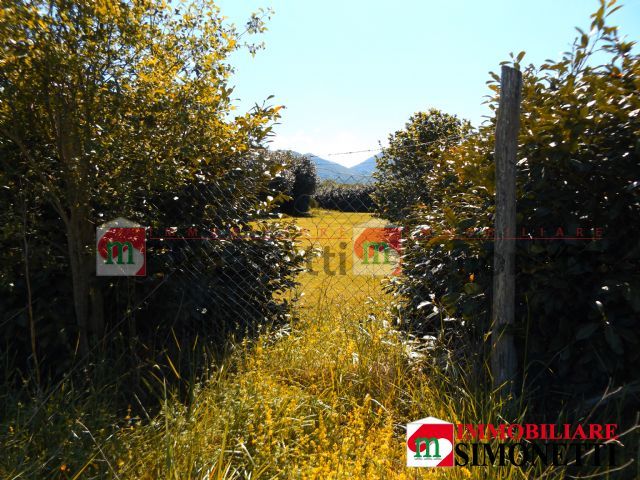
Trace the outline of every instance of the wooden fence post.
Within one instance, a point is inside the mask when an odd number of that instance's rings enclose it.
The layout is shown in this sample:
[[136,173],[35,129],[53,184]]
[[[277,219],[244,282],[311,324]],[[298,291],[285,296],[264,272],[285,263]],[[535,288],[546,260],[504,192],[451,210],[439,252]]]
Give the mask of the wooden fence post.
[[492,347],[491,356],[491,369],[494,387],[504,386],[503,394],[514,393],[514,383],[516,379],[518,362],[511,328],[514,322],[515,304],[515,255],[516,219],[516,161],[522,79],[521,71],[502,65],[501,76],[500,95],[495,136],[496,198],[492,317],[491,338]]

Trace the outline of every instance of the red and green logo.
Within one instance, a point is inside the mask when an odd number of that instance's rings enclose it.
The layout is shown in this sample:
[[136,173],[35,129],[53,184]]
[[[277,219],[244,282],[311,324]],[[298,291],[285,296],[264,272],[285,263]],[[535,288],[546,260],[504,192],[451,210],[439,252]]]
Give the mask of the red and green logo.
[[118,218],[97,228],[96,235],[96,275],[101,276],[146,276],[146,229],[126,219]]
[[401,238],[401,228],[387,225],[380,221],[373,220],[353,228],[353,273],[357,275],[384,276],[391,276],[400,274]]
[[407,449],[407,467],[454,467],[454,425],[433,417],[428,417],[423,419],[407,424],[406,451]]

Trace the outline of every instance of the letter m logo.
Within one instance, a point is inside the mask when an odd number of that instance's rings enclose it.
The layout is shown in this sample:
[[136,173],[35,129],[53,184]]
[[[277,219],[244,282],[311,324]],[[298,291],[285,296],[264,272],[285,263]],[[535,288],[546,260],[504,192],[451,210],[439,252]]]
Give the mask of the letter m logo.
[[454,465],[454,424],[432,417],[428,417],[423,419],[407,424],[406,450],[408,467],[449,467]]
[[134,249],[133,245],[130,241],[122,242],[116,241],[111,242],[106,242],[107,257],[106,264],[113,264],[113,255],[114,249],[117,253],[117,257],[116,264],[120,265],[124,265],[123,257],[123,253],[126,249],[128,259],[126,263],[130,265],[134,265],[134,255],[133,251]]
[[384,276],[391,276],[400,274],[401,242],[401,228],[389,225],[380,219],[374,219],[353,227],[353,265],[352,270],[355,275]]
[[97,228],[96,235],[96,275],[101,276],[146,276],[146,229],[125,219],[118,218]]
[[[437,438],[425,438],[419,437],[415,439],[415,453],[414,458],[437,459],[441,459],[440,451],[439,442]],[[433,449],[429,448],[433,445],[434,447]]]
[[370,259],[371,249],[373,252],[373,264],[379,264],[379,254],[382,250],[384,254],[384,264],[389,264],[389,252],[390,246],[385,242],[370,242],[368,241],[363,243],[363,264],[368,264]]

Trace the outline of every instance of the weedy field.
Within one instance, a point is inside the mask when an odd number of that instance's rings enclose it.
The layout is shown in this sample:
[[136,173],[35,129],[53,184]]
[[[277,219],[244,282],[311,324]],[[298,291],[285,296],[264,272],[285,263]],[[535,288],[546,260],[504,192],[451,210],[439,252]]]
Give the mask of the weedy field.
[[184,402],[166,388],[160,412],[143,419],[130,413],[118,419],[109,407],[110,385],[84,392],[67,383],[45,400],[34,421],[33,407],[19,404],[12,424],[5,426],[3,442],[6,449],[0,461],[1,478],[42,478],[42,471],[51,472],[46,478],[219,479],[315,478],[320,479],[487,478],[510,479],[531,478],[533,473],[514,468],[499,468],[408,469],[405,462],[404,423],[428,416],[457,421],[481,419],[486,423],[496,420],[501,405],[468,391],[453,369],[445,374],[432,366],[430,357],[416,357],[392,326],[380,277],[352,275],[351,241],[352,227],[371,220],[369,215],[315,210],[311,216],[294,220],[305,232],[300,248],[318,248],[325,254],[314,259],[311,271],[301,274],[299,294],[303,294],[291,325],[239,345],[225,364],[216,366],[202,383],[195,386],[189,402]]
[[[639,7],[598,0],[589,18],[583,9],[528,7],[529,31],[517,29],[517,48],[484,35],[518,23],[522,8],[503,16],[484,6],[451,36],[438,71],[456,71],[472,44],[478,57],[462,91],[441,75],[432,77],[442,110],[426,103],[421,81],[412,87],[405,74],[430,63],[415,61],[439,36],[430,29],[407,28],[403,21],[431,17],[444,26],[464,18],[446,2],[399,2],[387,9],[354,6],[353,19],[367,11],[366,32],[348,28],[333,46],[309,29],[279,28],[322,12],[283,8],[283,19],[274,23],[274,54],[255,67],[274,75],[268,98],[237,98],[241,92],[264,92],[263,75],[236,75],[245,65],[238,55],[262,52],[273,10],[260,8],[241,19],[238,2],[150,0],[13,0],[0,9],[0,389],[0,479],[317,479],[472,478],[482,479],[639,478],[640,306],[639,55],[631,19]],[[471,462],[454,468],[406,468],[405,424],[427,417],[471,425],[618,425],[623,432],[606,440],[608,452],[625,447],[618,460],[598,467],[603,437],[581,455],[582,442],[562,454],[560,442],[533,457],[537,440],[559,440],[552,434],[481,446],[470,442]],[[304,52],[330,52],[326,58],[353,67],[352,78],[332,83],[315,74],[293,83],[285,46]],[[418,462],[435,463],[454,444],[434,425],[409,431]],[[386,56],[370,41],[371,63],[392,57],[394,65],[367,77],[376,88],[363,88],[361,68],[369,33],[391,49]],[[487,77],[481,118],[474,92],[462,108],[454,99]],[[348,135],[350,110],[370,115],[373,127]],[[324,4],[329,28],[341,30],[343,4]],[[402,273],[390,285],[370,270],[391,274],[402,246]],[[535,25],[545,23],[552,14],[555,31],[539,43]],[[280,128],[284,103],[292,109],[294,134]],[[564,36],[581,10],[584,15],[572,44]],[[421,35],[397,50],[398,32]],[[400,89],[406,103],[378,101]],[[387,222],[404,228],[406,242],[401,244]],[[552,238],[527,234],[541,228],[556,232]],[[374,155],[348,169],[345,165],[364,155]],[[459,441],[456,459],[464,463],[464,445]]]
[[298,276],[299,287],[297,291],[302,309],[319,309],[324,303],[350,310],[362,305],[369,298],[384,300],[384,294],[381,287],[381,277],[377,276],[353,274],[354,257],[353,252],[354,230],[357,236],[357,228],[375,222],[371,214],[331,211],[333,210],[314,209],[310,216],[292,219],[302,230],[301,248],[315,250],[314,259],[307,266],[307,270]]
[[[297,310],[298,317],[289,328],[265,335],[253,344],[245,343],[228,364],[220,368],[202,386],[189,406],[167,397],[162,413],[148,423],[121,431],[117,436],[119,456],[108,459],[119,478],[189,478],[210,479],[233,478],[368,478],[391,479],[415,478],[530,478],[530,474],[516,468],[493,469],[489,474],[485,468],[411,469],[405,468],[404,423],[427,416],[435,416],[453,421],[471,418],[487,421],[495,420],[499,407],[487,399],[476,398],[460,384],[428,367],[429,358],[410,362],[410,351],[388,322],[387,303],[378,278],[351,274],[351,251],[340,243],[350,244],[351,227],[371,220],[369,215],[315,210],[312,216],[295,220],[306,232],[306,242],[335,253],[345,253],[346,273],[339,275],[340,257],[317,257],[311,267],[319,274],[305,273],[300,278],[303,300]],[[336,274],[321,273],[325,267]]]

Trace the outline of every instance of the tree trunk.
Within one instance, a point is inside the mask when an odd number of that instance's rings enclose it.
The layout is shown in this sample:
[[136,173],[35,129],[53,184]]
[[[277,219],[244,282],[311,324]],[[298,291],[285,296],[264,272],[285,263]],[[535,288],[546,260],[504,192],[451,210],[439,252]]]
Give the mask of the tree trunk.
[[71,271],[73,290],[73,298],[79,337],[79,347],[81,355],[86,355],[89,350],[89,285],[90,279],[87,271],[84,251],[86,247],[83,241],[81,227],[79,220],[73,212],[72,212],[67,230],[67,238]]
[[73,287],[74,304],[79,334],[80,351],[83,355],[87,353],[90,346],[104,335],[105,328],[104,317],[104,303],[102,289],[95,276],[95,266],[93,226],[88,219],[88,208],[72,209],[67,235]]
[[88,198],[82,202],[75,203],[71,208],[67,229],[68,245],[72,279],[75,311],[79,333],[80,352],[86,354],[94,340],[102,337],[104,333],[104,310],[102,290],[95,275],[95,229],[89,218],[90,210]]
[[82,137],[79,130],[78,121],[75,115],[77,105],[70,103],[65,99],[51,111],[55,128],[58,152],[62,163],[65,167],[64,171],[68,205],[67,238],[72,280],[75,312],[79,336],[79,349],[83,356],[87,354],[94,338],[103,336],[104,331],[104,319],[102,293],[95,277],[95,229],[90,220],[91,186],[92,179],[90,165],[84,151]]

